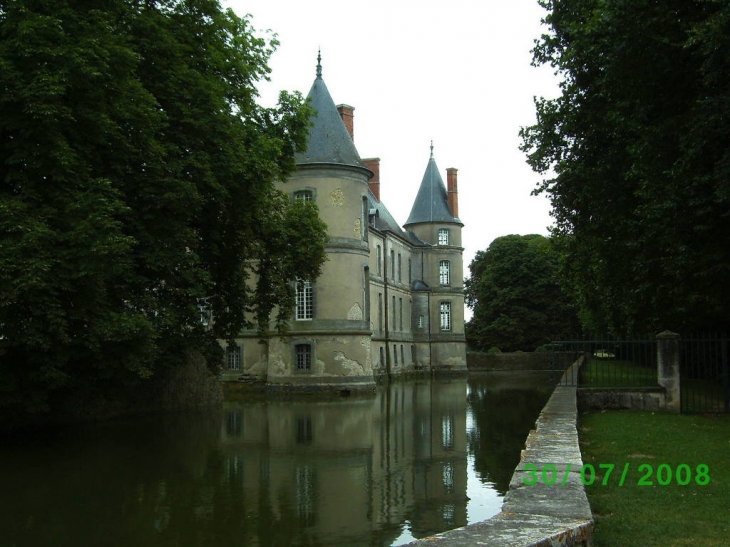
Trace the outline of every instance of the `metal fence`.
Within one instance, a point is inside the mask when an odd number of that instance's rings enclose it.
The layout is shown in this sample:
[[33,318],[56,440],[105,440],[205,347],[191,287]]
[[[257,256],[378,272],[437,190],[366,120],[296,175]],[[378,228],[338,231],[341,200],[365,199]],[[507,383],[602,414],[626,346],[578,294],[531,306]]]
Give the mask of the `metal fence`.
[[579,385],[583,387],[603,387],[607,388],[626,387],[657,387],[656,341],[647,339],[637,340],[622,340],[598,337],[589,340],[571,341],[555,341],[551,343],[551,351],[572,352],[576,359],[581,355],[585,356],[585,361],[579,372],[580,377],[565,377],[563,383],[569,385]]
[[[550,346],[552,352],[571,352],[574,359],[585,355],[585,361],[579,372],[571,377],[564,377],[562,385],[577,385],[581,387],[620,389],[657,387],[657,340],[648,338],[637,340],[622,340],[596,337],[590,340],[570,341],[553,341]],[[682,413],[730,412],[730,369],[728,339],[727,334],[703,334],[680,339],[679,346],[681,409]]]
[[681,406],[683,413],[723,412],[730,412],[730,365],[728,361],[728,339],[727,334],[703,334],[680,340],[680,364]]

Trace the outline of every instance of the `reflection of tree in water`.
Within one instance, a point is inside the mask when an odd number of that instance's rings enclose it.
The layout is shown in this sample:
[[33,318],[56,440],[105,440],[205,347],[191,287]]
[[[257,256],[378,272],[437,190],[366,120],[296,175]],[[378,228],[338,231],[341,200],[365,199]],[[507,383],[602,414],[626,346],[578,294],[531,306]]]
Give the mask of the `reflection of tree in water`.
[[474,421],[474,427],[468,433],[467,437],[469,453],[473,455],[475,460],[474,466],[482,479],[494,482],[498,491],[504,495],[508,490],[510,481],[529,431],[534,428],[535,422],[552,391],[552,385],[538,388],[516,388],[492,389],[488,388],[489,378],[470,378],[468,400],[469,408]]

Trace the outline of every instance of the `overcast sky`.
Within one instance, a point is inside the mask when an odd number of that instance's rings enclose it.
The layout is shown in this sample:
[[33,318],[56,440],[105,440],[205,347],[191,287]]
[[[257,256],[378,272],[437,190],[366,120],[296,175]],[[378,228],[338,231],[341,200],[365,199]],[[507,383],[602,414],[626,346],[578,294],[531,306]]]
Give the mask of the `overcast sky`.
[[364,2],[324,0],[224,0],[224,4],[240,15],[251,14],[254,28],[261,31],[272,29],[281,43],[271,60],[271,81],[260,86],[261,104],[273,105],[280,89],[307,94],[315,77],[317,50],[321,47],[323,78],[336,104],[344,103],[355,107],[355,143],[361,158],[380,157],[381,199],[401,226],[407,219],[429,159],[431,140],[434,144],[434,156],[445,183],[447,166],[459,168],[459,215],[465,226],[463,233],[465,276],[476,251],[486,249],[496,237],[512,234],[546,233],[552,223],[548,199],[529,195],[541,177],[531,171],[518,147],[520,127],[535,123],[533,96],[557,97],[557,80],[550,67],[531,67],[531,48],[546,28],[540,23],[546,12],[533,0],[371,0]]

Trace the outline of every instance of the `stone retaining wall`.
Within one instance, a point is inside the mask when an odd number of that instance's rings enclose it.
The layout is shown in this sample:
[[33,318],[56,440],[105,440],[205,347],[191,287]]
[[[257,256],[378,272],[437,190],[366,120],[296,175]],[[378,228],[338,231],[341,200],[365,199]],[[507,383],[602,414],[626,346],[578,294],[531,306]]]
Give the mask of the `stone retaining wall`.
[[581,388],[577,392],[577,401],[580,412],[602,410],[630,410],[653,411],[663,411],[667,409],[667,402],[666,389],[662,387],[650,388]]
[[[583,465],[578,443],[577,424],[576,387],[558,385],[537,420],[536,427],[528,436],[520,461],[514,473],[500,513],[490,519],[409,543],[408,547],[469,547],[473,546],[490,547],[591,547],[593,530],[592,513],[580,477],[579,471]],[[535,465],[539,476],[542,469],[549,464],[554,465],[562,482],[563,472],[569,463],[572,470],[565,485],[544,485],[540,479],[536,485],[526,486],[523,480],[530,475],[524,469],[529,464]],[[572,365],[565,374],[572,374],[582,363],[582,357]]]

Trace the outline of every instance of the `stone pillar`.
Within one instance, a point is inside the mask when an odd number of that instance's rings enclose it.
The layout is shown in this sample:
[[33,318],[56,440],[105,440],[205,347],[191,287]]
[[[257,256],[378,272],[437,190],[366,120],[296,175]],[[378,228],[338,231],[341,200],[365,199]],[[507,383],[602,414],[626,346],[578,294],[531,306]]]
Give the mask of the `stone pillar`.
[[666,389],[666,405],[665,410],[676,413],[681,412],[680,384],[679,335],[669,331],[664,331],[656,336],[657,342],[657,364],[658,384]]

